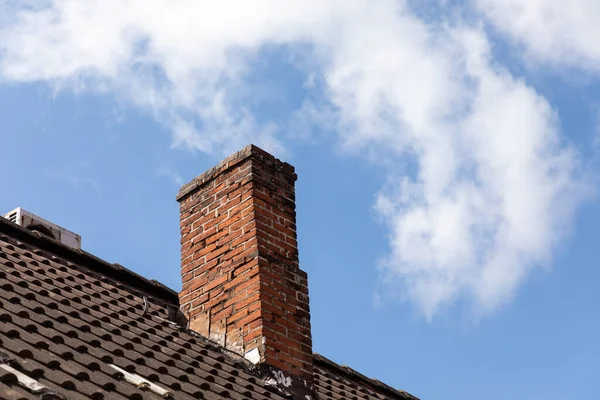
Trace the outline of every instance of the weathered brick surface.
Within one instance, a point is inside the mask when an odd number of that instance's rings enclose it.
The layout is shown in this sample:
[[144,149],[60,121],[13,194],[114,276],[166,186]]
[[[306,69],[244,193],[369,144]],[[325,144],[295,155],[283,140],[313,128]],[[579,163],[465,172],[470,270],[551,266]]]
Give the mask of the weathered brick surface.
[[190,328],[243,355],[255,347],[259,350],[262,362],[308,380],[312,379],[312,350],[307,275],[299,269],[295,215],[295,186],[296,175],[292,166],[282,162],[255,146],[250,146],[232,156],[183,187],[177,197],[180,203],[183,287],[179,297],[181,308],[190,317]]

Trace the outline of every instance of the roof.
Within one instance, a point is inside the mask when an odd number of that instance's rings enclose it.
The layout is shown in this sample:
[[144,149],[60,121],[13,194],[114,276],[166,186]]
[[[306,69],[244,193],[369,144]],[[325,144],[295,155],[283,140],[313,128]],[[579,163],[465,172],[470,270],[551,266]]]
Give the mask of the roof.
[[[0,398],[5,399],[209,399],[283,399],[291,397],[263,377],[260,370],[247,361],[212,342],[178,325],[171,316],[178,303],[177,293],[158,282],[148,280],[117,264],[111,264],[83,251],[71,249],[53,240],[26,230],[0,217]],[[314,377],[319,399],[417,399],[406,393],[392,388],[315,354],[314,359]]]

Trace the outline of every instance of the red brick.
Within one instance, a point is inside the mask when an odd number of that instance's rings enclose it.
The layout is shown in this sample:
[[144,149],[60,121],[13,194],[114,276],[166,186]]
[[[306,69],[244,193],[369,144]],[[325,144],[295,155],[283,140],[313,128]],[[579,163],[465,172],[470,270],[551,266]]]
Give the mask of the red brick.
[[[291,166],[281,162],[262,150],[252,147],[241,152],[213,170],[208,181],[186,194],[180,204],[181,210],[180,217],[183,290],[180,294],[180,304],[188,308],[194,319],[192,326],[205,336],[217,338],[226,335],[225,346],[231,345],[231,350],[243,352],[255,347],[259,347],[266,363],[301,376],[306,380],[312,379],[312,355],[308,309],[308,290],[305,273],[299,270],[295,222],[294,183],[296,176]],[[220,336],[211,331],[214,327],[224,330]]]

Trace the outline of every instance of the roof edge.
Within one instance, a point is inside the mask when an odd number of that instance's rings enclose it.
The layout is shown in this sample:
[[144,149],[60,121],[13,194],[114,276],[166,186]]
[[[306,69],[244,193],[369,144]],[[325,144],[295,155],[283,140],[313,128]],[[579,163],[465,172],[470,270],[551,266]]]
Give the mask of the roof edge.
[[370,378],[347,366],[338,364],[335,362],[317,353],[313,353],[313,358],[315,362],[323,364],[328,367],[336,370],[354,379],[358,379],[363,382],[377,389],[382,390],[390,394],[409,400],[418,400],[420,399],[405,391],[394,388],[374,378]]
[[179,304],[178,293],[165,285],[155,280],[150,280],[126,268],[119,264],[112,264],[81,249],[75,249],[65,245],[47,236],[39,235],[20,226],[4,218],[0,217],[0,232],[6,234],[15,239],[30,243],[57,256],[59,256],[81,267],[86,268],[143,292],[155,298],[167,303],[177,305]]

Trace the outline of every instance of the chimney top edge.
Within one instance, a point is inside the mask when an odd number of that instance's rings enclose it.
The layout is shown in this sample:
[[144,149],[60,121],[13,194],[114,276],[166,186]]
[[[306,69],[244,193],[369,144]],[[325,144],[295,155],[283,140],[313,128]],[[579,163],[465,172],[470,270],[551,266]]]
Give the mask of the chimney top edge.
[[249,158],[255,158],[264,161],[271,161],[279,169],[292,176],[296,179],[295,170],[293,166],[286,162],[281,161],[271,154],[255,145],[251,144],[224,159],[218,164],[193,179],[188,183],[183,185],[176,196],[176,200],[180,201],[199,187],[215,178],[215,177],[243,162]]

